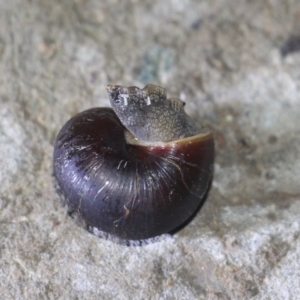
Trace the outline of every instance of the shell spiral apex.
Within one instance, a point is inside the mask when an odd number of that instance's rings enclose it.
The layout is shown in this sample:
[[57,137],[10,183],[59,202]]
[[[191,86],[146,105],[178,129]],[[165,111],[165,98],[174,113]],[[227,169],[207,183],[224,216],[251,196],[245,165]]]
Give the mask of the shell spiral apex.
[[82,222],[92,231],[99,231],[124,240],[145,240],[174,230],[190,218],[202,202],[213,174],[214,146],[213,135],[205,128],[195,123],[184,111],[185,103],[177,99],[167,99],[166,90],[160,86],[148,85],[142,89],[133,86],[129,87],[107,85],[107,91],[112,108],[93,108],[80,113],[71,118],[61,129],[55,141],[53,161],[54,176],[70,210],[76,213]]

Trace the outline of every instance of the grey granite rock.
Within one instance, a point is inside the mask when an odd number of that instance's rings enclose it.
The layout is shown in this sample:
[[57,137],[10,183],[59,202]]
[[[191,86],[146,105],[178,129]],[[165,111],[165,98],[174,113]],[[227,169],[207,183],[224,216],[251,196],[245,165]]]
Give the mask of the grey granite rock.
[[[300,52],[288,44],[291,38],[299,36],[300,25],[300,4],[298,0],[274,1],[187,0],[153,1],[95,1],[0,0],[0,289],[1,299],[279,299],[299,299],[300,287],[300,96]],[[172,237],[165,237],[159,242],[142,247],[125,247],[93,236],[75,224],[61,205],[52,181],[52,155],[54,140],[61,126],[74,114],[90,107],[109,105],[105,90],[106,83],[143,86],[148,81],[168,87],[169,95],[179,96],[187,102],[187,110],[195,119],[200,118],[215,132],[217,150],[214,181],[206,202],[192,222]]]

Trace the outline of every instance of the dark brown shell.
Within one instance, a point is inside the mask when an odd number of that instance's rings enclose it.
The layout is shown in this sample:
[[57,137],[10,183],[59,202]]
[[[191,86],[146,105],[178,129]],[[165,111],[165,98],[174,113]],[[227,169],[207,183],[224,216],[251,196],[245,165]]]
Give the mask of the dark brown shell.
[[78,213],[80,217],[88,226],[127,240],[142,240],[170,232],[187,220],[195,211],[202,201],[212,176],[214,153],[214,143],[212,134],[208,133],[167,143],[146,146],[127,144],[124,134],[126,130],[120,122],[111,108],[93,108],[78,114],[72,118],[63,126],[56,140],[54,152],[54,174],[70,208]]

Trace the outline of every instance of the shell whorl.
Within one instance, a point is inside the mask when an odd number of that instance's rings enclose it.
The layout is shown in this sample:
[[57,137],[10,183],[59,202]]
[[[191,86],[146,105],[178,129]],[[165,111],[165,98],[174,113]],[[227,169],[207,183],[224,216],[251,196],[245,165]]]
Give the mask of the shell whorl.
[[[102,232],[126,241],[146,240],[172,231],[191,217],[200,205],[207,190],[213,173],[214,147],[213,135],[207,131],[199,131],[186,115],[183,109],[184,103],[178,100],[167,100],[165,89],[150,85],[141,90],[135,87],[124,88],[117,86],[107,88],[112,101],[123,103],[125,98],[119,94],[126,93],[130,106],[134,107],[133,116],[137,114],[139,122],[133,123],[127,120],[127,112],[121,112],[121,120],[117,108],[93,108],[80,113],[71,118],[61,129],[55,141],[53,160],[54,175],[65,199],[70,211],[74,212],[84,224],[94,232]],[[137,126],[144,118],[147,122],[147,115],[141,119],[144,105],[134,103],[146,101],[149,96],[153,104],[153,109],[171,108],[172,112],[168,116],[167,130],[152,130],[152,125],[141,130]],[[169,124],[177,126],[177,121],[169,120],[176,111],[180,117],[179,128],[174,131],[168,129]],[[160,115],[155,113],[155,123],[159,124]],[[180,129],[183,126],[187,127],[182,134]],[[141,135],[136,138],[132,134],[136,132]],[[129,123],[129,127],[125,126],[124,122]],[[176,137],[172,136],[175,131]]]

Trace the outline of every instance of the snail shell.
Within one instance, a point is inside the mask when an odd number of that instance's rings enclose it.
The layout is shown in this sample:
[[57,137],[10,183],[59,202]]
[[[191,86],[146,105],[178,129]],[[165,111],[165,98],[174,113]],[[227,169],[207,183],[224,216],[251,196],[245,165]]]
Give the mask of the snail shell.
[[[202,201],[212,176],[214,153],[214,143],[212,134],[203,128],[196,126],[183,110],[184,103],[176,99],[168,100],[164,88],[149,85],[142,89],[135,87],[107,86],[110,101],[114,109],[108,108],[93,108],[80,113],[73,117],[63,126],[56,139],[54,151],[54,175],[70,209],[75,211],[88,228],[99,230],[125,240],[143,240],[172,231],[191,217]],[[133,103],[141,103],[133,108]]]

